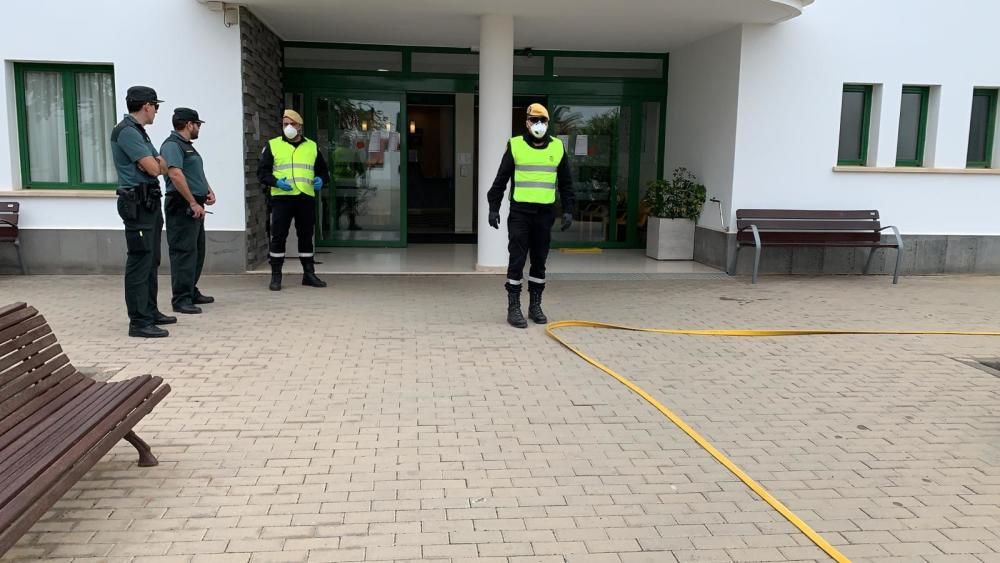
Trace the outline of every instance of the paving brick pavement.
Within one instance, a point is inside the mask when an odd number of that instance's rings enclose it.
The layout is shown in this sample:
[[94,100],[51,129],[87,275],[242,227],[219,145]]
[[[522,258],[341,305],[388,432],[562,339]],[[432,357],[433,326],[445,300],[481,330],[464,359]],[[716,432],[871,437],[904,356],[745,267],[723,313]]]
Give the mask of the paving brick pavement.
[[[323,290],[291,286],[278,294],[266,290],[263,276],[207,277],[202,288],[219,299],[200,316],[183,316],[167,340],[128,339],[119,277],[0,277],[0,302],[26,300],[46,314],[74,364],[126,377],[147,372],[165,377],[175,390],[137,429],[162,460],[159,468],[137,468],[130,446],[118,447],[83,478],[3,560],[146,562],[355,561],[521,563],[827,561],[825,555],[647,404],[543,335],[541,326],[520,332],[503,324],[505,298],[499,277],[337,277]],[[683,417],[854,561],[979,563],[1000,561],[1000,378],[960,360],[1000,356],[1000,338],[921,336],[828,336],[757,339],[652,335],[589,329],[565,329],[569,340],[640,384]],[[807,327],[1000,330],[1000,277],[911,277],[892,288],[885,277],[766,278],[755,287],[742,280],[553,281],[545,301],[550,319],[578,318],[656,327],[713,328],[784,328]]]

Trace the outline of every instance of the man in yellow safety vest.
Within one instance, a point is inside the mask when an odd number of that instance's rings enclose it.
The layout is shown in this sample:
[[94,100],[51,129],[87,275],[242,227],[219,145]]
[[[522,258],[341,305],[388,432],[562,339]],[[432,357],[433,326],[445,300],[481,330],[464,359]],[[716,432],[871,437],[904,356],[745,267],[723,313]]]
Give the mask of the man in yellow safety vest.
[[282,123],[282,136],[271,139],[264,148],[260,157],[257,175],[261,184],[270,188],[271,214],[271,237],[269,247],[269,258],[272,274],[269,290],[280,291],[282,281],[282,268],[285,256],[286,241],[293,218],[298,238],[298,253],[303,269],[302,285],[324,288],[327,284],[315,275],[314,246],[313,242],[316,216],[316,196],[323,187],[331,181],[327,165],[315,142],[303,136],[303,120],[300,114],[288,108],[283,114]]
[[507,220],[509,261],[505,286],[508,294],[507,322],[516,328],[527,328],[527,323],[521,311],[520,297],[524,266],[529,254],[531,261],[528,280],[530,298],[529,318],[536,323],[545,324],[547,319],[541,307],[541,298],[545,285],[545,266],[551,238],[551,230],[555,220],[556,194],[558,190],[562,213],[562,231],[567,230],[572,223],[575,200],[569,162],[562,142],[548,134],[549,114],[543,105],[535,103],[527,108],[526,132],[521,136],[511,138],[501,162],[497,175],[487,195],[489,203],[489,225],[498,230],[500,226],[500,209],[507,183],[511,178],[510,212]]

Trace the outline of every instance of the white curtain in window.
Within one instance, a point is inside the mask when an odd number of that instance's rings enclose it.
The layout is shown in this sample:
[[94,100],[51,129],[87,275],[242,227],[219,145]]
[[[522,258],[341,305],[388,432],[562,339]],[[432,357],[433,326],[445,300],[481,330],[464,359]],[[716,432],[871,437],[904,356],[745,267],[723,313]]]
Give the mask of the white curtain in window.
[[37,72],[31,71],[24,74],[24,93],[28,146],[30,179],[35,182],[68,182],[64,97],[61,74],[52,72]]
[[115,105],[112,75],[108,73],[80,73],[76,75],[77,95],[77,105],[81,174],[83,183],[114,183],[116,179],[108,137],[115,124]]

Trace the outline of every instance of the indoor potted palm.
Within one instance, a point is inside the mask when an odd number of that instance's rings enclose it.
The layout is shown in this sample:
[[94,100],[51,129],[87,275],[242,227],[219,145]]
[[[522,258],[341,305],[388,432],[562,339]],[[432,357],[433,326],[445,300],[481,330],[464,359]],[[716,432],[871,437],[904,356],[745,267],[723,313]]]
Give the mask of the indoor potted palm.
[[706,187],[698,183],[697,178],[685,168],[676,168],[670,180],[658,180],[649,183],[643,202],[649,209],[651,217],[648,221],[646,255],[657,260],[692,260],[694,253],[694,238],[696,221],[700,215],[706,199]]

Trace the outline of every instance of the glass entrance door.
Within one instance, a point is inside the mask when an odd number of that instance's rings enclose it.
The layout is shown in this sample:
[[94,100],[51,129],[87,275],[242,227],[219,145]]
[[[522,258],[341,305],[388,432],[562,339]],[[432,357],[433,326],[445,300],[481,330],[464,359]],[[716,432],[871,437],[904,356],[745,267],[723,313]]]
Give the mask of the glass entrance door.
[[553,230],[553,243],[564,246],[578,245],[611,246],[626,243],[630,215],[629,208],[630,167],[631,105],[610,103],[574,103],[555,100],[550,108],[552,135],[562,140],[571,164],[576,200],[573,226],[567,231],[560,231],[560,221],[556,221]]
[[315,98],[317,124],[315,139],[330,168],[332,185],[321,191],[318,207],[317,237],[320,244],[332,246],[406,246],[404,187],[401,178],[405,177],[405,159],[400,157],[405,149],[405,135],[399,134],[404,120],[402,97],[383,96],[322,95]]

